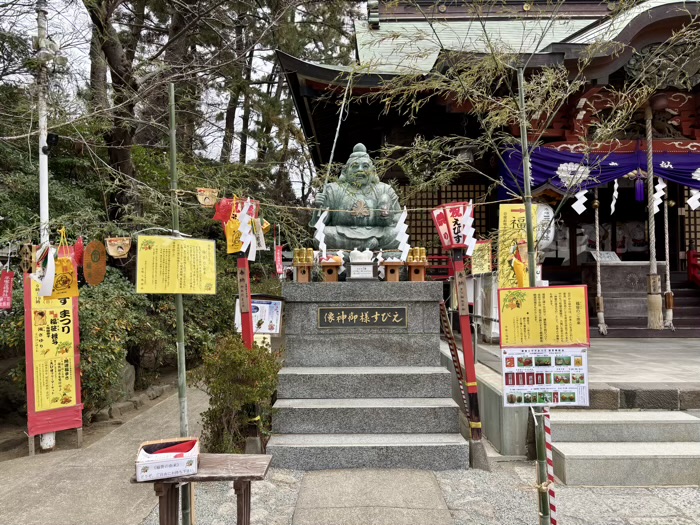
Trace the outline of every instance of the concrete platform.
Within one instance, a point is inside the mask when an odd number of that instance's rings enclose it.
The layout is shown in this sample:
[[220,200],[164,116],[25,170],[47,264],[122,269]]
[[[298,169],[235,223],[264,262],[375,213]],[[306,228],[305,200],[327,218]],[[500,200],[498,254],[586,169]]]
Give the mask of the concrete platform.
[[551,413],[552,438],[555,443],[564,442],[577,442],[582,443],[603,442],[681,442],[700,441],[700,419],[684,412],[660,411],[633,411],[567,410],[553,409]]
[[555,443],[553,447],[554,473],[562,482],[568,485],[611,486],[643,486],[696,485],[700,484],[700,443],[696,442],[689,443],[685,442],[625,443],[600,442],[598,443]]
[[468,444],[460,434],[443,434],[279,434],[273,435],[267,445],[267,452],[272,455],[272,465],[278,468],[303,467],[304,470],[319,470],[345,468],[408,468],[438,470],[448,470],[468,468],[469,462],[469,453]]

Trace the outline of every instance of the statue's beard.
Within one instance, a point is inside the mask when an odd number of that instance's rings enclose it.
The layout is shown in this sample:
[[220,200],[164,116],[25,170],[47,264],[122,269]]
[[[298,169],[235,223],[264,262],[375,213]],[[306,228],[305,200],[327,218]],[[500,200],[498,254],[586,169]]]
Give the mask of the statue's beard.
[[353,178],[351,182],[350,182],[352,186],[359,188],[362,188],[368,185],[370,181],[370,176],[368,175],[361,175],[363,176],[357,177],[357,176]]

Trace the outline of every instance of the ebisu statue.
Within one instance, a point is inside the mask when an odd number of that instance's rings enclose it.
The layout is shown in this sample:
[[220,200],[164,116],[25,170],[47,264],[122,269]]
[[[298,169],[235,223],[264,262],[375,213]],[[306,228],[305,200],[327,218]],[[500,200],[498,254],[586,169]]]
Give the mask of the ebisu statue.
[[[325,220],[325,242],[329,249],[351,250],[355,248],[375,250],[399,248],[395,229],[401,210],[397,195],[391,186],[379,181],[374,165],[363,144],[357,144],[344,167],[337,182],[326,184],[316,198],[315,205],[318,209],[314,211],[310,225],[314,227],[324,209],[330,210]],[[317,239],[314,246],[318,247]]]

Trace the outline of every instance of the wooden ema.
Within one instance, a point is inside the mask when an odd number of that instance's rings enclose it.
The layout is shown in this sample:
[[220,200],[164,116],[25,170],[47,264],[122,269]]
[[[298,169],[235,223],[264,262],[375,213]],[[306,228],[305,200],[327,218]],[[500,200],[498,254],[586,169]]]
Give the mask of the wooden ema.
[[427,262],[408,262],[409,274],[409,280],[415,282],[425,282],[426,270],[428,264]]
[[[178,525],[179,521],[178,499],[178,483],[202,482],[233,481],[235,491],[237,499],[237,525],[250,525],[251,494],[250,487],[251,481],[264,479],[272,459],[270,455],[248,454],[239,455],[233,454],[209,454],[203,453],[199,455],[198,473],[182,477],[156,480],[152,481],[156,494],[159,498],[159,525]],[[135,476],[130,480],[135,484]]]
[[382,263],[385,268],[385,280],[388,282],[400,282],[400,274],[401,268],[405,264],[401,261],[386,261]]
[[338,282],[339,270],[343,263],[336,261],[326,261],[321,263],[323,278],[323,282]]
[[311,282],[312,264],[300,263],[294,263],[293,266],[297,269],[296,274],[296,281],[299,283],[307,283]]

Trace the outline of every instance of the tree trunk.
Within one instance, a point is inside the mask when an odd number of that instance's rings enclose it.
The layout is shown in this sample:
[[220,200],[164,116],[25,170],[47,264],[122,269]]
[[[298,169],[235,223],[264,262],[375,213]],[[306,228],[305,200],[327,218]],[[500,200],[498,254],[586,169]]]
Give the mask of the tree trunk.
[[104,54],[102,50],[102,44],[99,33],[93,26],[90,50],[90,86],[89,101],[92,109],[98,111],[103,111],[109,107],[107,92],[107,85],[106,80],[107,66]]
[[225,163],[229,163],[231,160],[231,155],[233,148],[233,143],[235,134],[235,119],[239,96],[239,89],[232,89],[230,92],[230,96],[227,107],[225,117],[225,122],[223,142],[220,157],[220,162]]
[[246,59],[245,74],[245,83],[246,87],[244,90],[243,107],[242,126],[240,140],[239,163],[246,164],[247,147],[250,119],[251,105],[252,103],[250,85],[252,70],[252,64],[254,56],[254,48],[251,48]]

